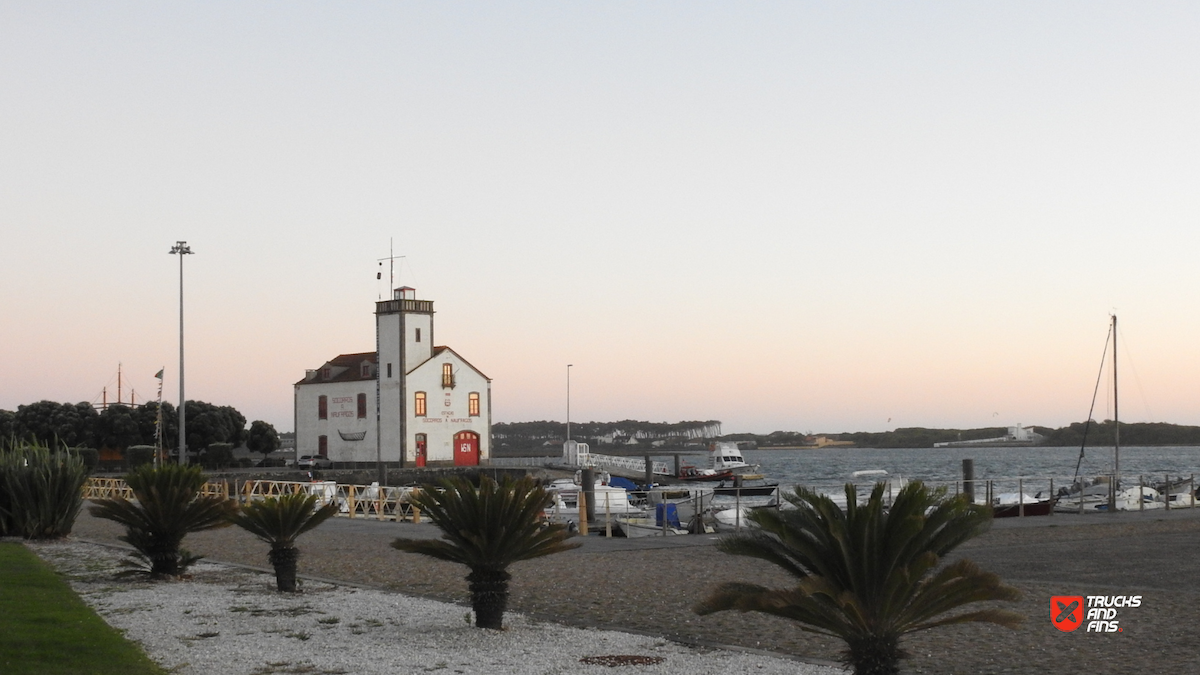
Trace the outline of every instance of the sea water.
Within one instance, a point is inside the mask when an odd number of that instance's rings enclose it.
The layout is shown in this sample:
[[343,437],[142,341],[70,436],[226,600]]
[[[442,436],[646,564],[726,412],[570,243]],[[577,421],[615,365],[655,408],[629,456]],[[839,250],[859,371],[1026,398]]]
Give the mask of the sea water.
[[[1053,480],[1056,489],[1072,482],[1080,455],[1079,447],[956,447],[915,449],[835,448],[792,450],[747,450],[742,453],[748,463],[759,464],[766,480],[786,486],[803,485],[825,490],[850,482],[865,483],[875,481],[875,477],[853,479],[854,471],[882,469],[910,480],[917,479],[933,484],[949,486],[953,492],[955,481],[961,481],[963,459],[973,459],[976,480],[994,480],[998,491],[1014,491],[1020,479],[1027,494],[1049,489],[1049,481]],[[1200,447],[1132,447],[1120,447],[1120,475],[1124,484],[1136,485],[1140,476],[1148,483],[1163,480],[1168,474],[1173,479],[1200,474]],[[1078,473],[1085,478],[1112,474],[1114,449],[1110,447],[1086,448]]]

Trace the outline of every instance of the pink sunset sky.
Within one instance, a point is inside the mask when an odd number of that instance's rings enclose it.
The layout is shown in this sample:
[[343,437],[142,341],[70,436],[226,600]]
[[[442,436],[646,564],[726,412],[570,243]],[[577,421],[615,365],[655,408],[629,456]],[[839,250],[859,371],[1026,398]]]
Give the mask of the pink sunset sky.
[[146,3],[0,4],[0,219],[4,234],[0,255],[0,410],[39,400],[96,401],[123,363],[125,387],[152,397],[156,370],[166,367],[165,399],[178,399],[178,259],[167,252],[180,239],[196,252],[185,259],[187,397],[231,406],[291,431],[293,382],[337,354],[374,349],[373,302],[388,290],[375,276],[394,239],[398,277],[437,308],[436,341],[452,347],[493,379],[495,422],[565,418],[566,365],[570,362],[572,420],[720,419],[726,432],[885,430],[900,427],[1059,426],[1085,418],[1112,311],[1121,317],[1121,419],[1200,424],[1200,190],[1200,5],[1079,2],[852,4],[794,3]]

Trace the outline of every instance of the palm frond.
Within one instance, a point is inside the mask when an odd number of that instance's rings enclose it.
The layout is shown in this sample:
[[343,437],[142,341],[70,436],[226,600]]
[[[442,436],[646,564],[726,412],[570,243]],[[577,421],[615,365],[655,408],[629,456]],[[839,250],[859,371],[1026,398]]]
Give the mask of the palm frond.
[[286,548],[293,546],[300,535],[318,526],[338,513],[338,505],[331,503],[318,507],[319,496],[298,493],[264,499],[244,505],[230,518],[232,522],[273,547]]
[[512,563],[577,548],[579,544],[566,541],[570,535],[563,526],[542,524],[539,516],[550,503],[550,497],[542,486],[528,476],[516,481],[506,477],[500,484],[484,475],[478,488],[464,479],[444,479],[439,484],[440,489],[428,486],[413,498],[414,505],[443,532],[443,541],[398,539],[392,544],[394,548],[461,563],[473,568],[478,566],[502,569]]
[[197,466],[166,465],[157,469],[149,464],[136,469],[125,478],[134,493],[135,501],[120,499],[97,500],[89,510],[95,516],[115,521],[126,527],[126,534],[120,538],[135,548],[143,559],[151,562],[148,571],[152,577],[177,576],[199,558],[180,549],[181,542],[188,533],[224,527],[230,524],[230,518],[237,509],[235,501],[213,496],[200,496],[199,491],[206,479]]
[[866,501],[859,504],[853,485],[845,486],[847,505],[844,511],[826,496],[798,487],[787,498],[797,509],[775,512],[762,509],[749,516],[760,528],[723,538],[717,547],[724,552],[767,560],[798,580],[795,588],[776,590],[750,584],[725,583],[694,608],[701,615],[725,610],[756,611],[795,620],[801,629],[841,637],[849,644],[848,663],[863,664],[901,658],[897,642],[904,633],[957,623],[990,622],[1013,628],[1022,618],[1013,612],[993,608],[951,615],[952,611],[973,603],[1016,600],[1020,593],[966,559],[939,568],[944,557],[960,544],[988,530],[991,514],[959,497],[949,497],[944,488],[930,489],[916,481],[902,488],[889,505],[884,505],[885,484],[877,484]]

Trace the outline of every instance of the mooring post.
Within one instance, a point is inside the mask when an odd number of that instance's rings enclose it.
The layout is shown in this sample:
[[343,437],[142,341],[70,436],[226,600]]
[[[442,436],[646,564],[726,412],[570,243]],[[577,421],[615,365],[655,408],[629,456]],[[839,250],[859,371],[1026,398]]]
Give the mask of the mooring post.
[[1170,506],[1171,484],[1169,474],[1165,475],[1165,484],[1166,494],[1164,498],[1165,509],[1169,511],[1170,510]]
[[610,504],[610,493],[606,490],[605,497],[606,535],[607,539],[612,537],[611,511]]
[[588,516],[587,511],[590,506],[588,499],[588,493],[581,488],[577,497],[577,501],[579,520],[579,536],[588,536]]
[[650,455],[646,454],[645,457],[645,478],[646,490],[649,491],[652,487],[654,481],[653,472],[653,463]]
[[1018,517],[1024,517],[1025,513],[1023,485],[1023,477],[1018,477],[1018,498],[1019,502],[1018,513]]
[[[595,480],[594,469],[591,467],[585,467],[581,473],[581,493],[586,495],[586,518],[588,522],[595,522],[595,500],[594,496],[595,488]],[[581,504],[581,520],[584,516],[583,509]]]
[[674,472],[676,476],[680,476],[681,466],[681,454],[674,454]]
[[962,459],[963,485],[963,490],[967,497],[969,503],[975,504],[975,488],[974,481],[975,479],[973,459]]

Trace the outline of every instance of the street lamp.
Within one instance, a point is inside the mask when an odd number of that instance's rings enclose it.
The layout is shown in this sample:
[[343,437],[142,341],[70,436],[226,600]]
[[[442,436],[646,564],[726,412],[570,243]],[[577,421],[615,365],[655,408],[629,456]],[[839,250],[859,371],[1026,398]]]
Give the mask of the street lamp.
[[180,463],[186,465],[188,461],[186,447],[185,418],[184,355],[184,323],[183,268],[183,256],[193,253],[186,241],[177,241],[175,246],[170,249],[169,254],[179,255],[180,271],[180,299],[179,303],[180,313],[179,346],[179,401],[178,414]]
[[570,370],[573,364],[567,364],[567,389],[566,412],[566,440],[570,442],[570,374]]

